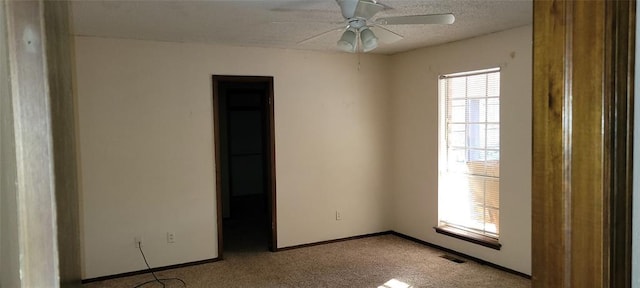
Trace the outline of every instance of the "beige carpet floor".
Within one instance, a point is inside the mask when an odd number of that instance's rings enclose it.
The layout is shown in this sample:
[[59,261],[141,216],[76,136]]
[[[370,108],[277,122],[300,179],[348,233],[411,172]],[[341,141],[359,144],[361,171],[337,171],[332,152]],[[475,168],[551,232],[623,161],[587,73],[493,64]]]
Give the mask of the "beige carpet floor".
[[[501,287],[510,288],[531,287],[531,280],[470,261],[461,264],[442,258],[443,252],[393,235],[378,236],[279,252],[241,252],[227,253],[224,261],[158,272],[156,274],[161,278],[179,277],[185,281],[188,287],[368,287],[399,288],[417,287],[462,288]],[[84,288],[111,287],[132,287],[154,278],[149,274],[85,284]],[[166,287],[184,287],[179,281],[167,281]],[[163,287],[158,283],[152,283],[142,287]]]

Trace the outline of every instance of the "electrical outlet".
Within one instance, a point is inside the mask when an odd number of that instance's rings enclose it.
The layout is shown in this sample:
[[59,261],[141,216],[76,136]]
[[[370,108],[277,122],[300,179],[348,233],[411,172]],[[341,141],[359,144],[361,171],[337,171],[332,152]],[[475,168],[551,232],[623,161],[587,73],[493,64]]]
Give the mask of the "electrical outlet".
[[342,220],[342,216],[340,211],[336,211],[336,221]]
[[135,248],[141,248],[143,245],[143,240],[141,236],[138,236],[134,237],[134,242]]
[[167,232],[167,243],[175,243],[175,233],[171,232]]

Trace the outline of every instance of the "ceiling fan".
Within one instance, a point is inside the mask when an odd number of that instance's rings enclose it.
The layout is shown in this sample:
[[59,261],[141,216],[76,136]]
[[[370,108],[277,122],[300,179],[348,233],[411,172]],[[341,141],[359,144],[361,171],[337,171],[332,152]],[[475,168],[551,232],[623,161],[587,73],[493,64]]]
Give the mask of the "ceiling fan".
[[414,15],[383,17],[373,20],[372,18],[379,12],[386,9],[392,9],[388,6],[380,3],[376,0],[335,0],[341,9],[342,15],[344,17],[346,24],[308,38],[297,43],[302,44],[336,31],[344,31],[337,43],[338,48],[343,51],[354,53],[358,51],[360,47],[363,52],[368,52],[373,50],[378,47],[378,40],[389,44],[400,40],[405,37],[383,26],[386,25],[401,25],[424,24],[451,24],[456,20],[452,13],[443,14]]

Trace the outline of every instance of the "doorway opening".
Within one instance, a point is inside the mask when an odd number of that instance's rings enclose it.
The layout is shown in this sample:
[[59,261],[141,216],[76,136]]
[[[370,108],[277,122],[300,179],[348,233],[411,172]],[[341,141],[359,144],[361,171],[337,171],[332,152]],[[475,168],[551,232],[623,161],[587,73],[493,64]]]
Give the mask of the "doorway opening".
[[219,258],[223,258],[224,252],[273,251],[277,250],[275,171],[275,146],[273,96],[273,77],[251,76],[225,76],[213,75],[214,131],[216,178],[216,190]]

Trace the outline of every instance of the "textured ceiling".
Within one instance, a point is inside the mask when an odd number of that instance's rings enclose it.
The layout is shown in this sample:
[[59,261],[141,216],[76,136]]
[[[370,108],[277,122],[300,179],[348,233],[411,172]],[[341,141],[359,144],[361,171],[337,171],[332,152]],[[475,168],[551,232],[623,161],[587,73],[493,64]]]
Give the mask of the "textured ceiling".
[[[339,7],[334,0],[206,0],[197,1],[175,0],[171,1],[159,0],[117,1],[111,0],[77,0],[72,2],[75,35],[181,42],[195,42],[250,46],[332,51],[337,51],[336,44],[341,32],[336,31],[302,44],[298,42],[325,31],[342,26],[343,20]],[[374,53],[392,54],[422,47],[445,43],[526,25],[532,24],[532,2],[528,0],[421,0],[384,0],[378,1],[393,8],[384,10],[374,17],[427,14],[454,13],[457,21],[451,25],[395,25],[386,27],[404,36],[403,40],[390,44],[381,43]]]

